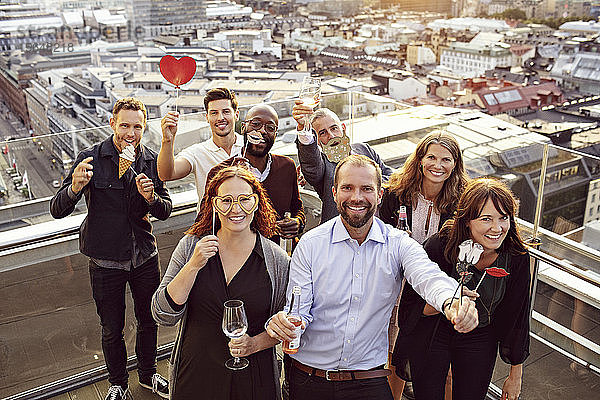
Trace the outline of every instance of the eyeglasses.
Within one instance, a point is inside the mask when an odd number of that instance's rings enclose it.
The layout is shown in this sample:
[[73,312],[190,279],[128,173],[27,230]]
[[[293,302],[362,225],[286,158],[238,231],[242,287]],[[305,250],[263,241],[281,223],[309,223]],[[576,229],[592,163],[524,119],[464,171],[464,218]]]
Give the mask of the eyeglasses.
[[272,122],[268,122],[264,123],[258,119],[253,119],[251,120],[247,120],[243,121],[244,125],[246,123],[250,130],[256,131],[260,131],[264,125],[265,131],[269,134],[273,134],[277,132],[278,128],[278,126]]
[[258,207],[258,202],[259,198],[257,193],[250,194],[241,194],[237,196],[237,199],[234,199],[233,195],[229,194],[222,196],[215,196],[212,201],[214,207],[216,211],[222,215],[228,214],[233,208],[234,204],[238,204],[241,210],[247,214],[253,213]]

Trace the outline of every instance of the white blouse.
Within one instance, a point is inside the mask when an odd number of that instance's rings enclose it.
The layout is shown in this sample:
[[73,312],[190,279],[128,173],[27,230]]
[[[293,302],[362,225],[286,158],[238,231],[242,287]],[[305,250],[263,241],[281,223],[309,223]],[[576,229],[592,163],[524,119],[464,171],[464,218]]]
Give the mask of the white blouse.
[[[432,201],[427,200],[421,193],[418,193],[417,202],[416,206],[412,209],[412,238],[421,244],[428,238],[434,234],[437,233],[441,217],[439,213],[436,209]],[[429,223],[426,227],[428,215],[429,214]]]

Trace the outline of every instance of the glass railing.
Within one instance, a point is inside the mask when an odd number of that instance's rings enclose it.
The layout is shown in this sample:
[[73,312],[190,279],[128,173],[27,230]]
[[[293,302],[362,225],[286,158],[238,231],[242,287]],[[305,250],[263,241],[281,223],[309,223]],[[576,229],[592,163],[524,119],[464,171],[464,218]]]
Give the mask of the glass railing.
[[[77,121],[70,117],[67,111],[61,113],[52,111],[48,119],[50,129],[61,132],[32,137],[23,130],[20,135],[11,136],[9,140],[0,140],[1,153],[0,158],[0,207],[28,202],[33,199],[44,199],[52,196],[68,173],[79,151],[105,139],[113,133],[109,125],[98,128],[68,130],[68,126],[74,126]],[[322,105],[331,109],[344,121],[359,118],[375,118],[379,112],[387,112],[406,107],[399,103],[386,98],[350,92],[323,95]],[[175,153],[191,145],[208,139],[211,134],[204,112],[181,115],[175,142]],[[279,117],[279,131],[274,151],[280,154],[295,156],[294,133],[296,124],[291,115],[294,99],[267,102],[276,109]],[[160,119],[148,119],[147,128],[142,137],[142,143],[157,152],[160,150],[161,138]],[[193,180],[190,175],[187,179],[167,183],[168,188],[177,192],[193,189]],[[240,106],[240,119],[236,125],[236,131],[240,131],[242,121],[250,106]],[[26,172],[29,185],[23,185],[23,177]],[[349,135],[353,134],[353,126],[349,124]],[[2,208],[0,208],[0,225],[2,222]]]
[[[463,150],[466,165],[470,176],[495,176],[507,182],[520,200],[519,224],[532,246],[533,263],[532,354],[525,370],[524,392],[534,384],[533,373],[538,370],[555,375],[557,371],[539,364],[544,360],[559,360],[567,369],[558,378],[580,379],[578,390],[592,390],[600,381],[597,374],[600,363],[600,314],[600,228],[597,220],[600,216],[600,158],[552,145],[548,139],[480,112],[433,106],[411,107],[386,98],[363,93],[347,92],[323,96],[323,105],[333,109],[346,125],[351,142],[368,142],[392,168],[401,166],[421,138],[433,129],[446,129],[456,137]],[[104,373],[98,320],[90,290],[86,259],[78,251],[77,230],[85,212],[83,202],[72,217],[55,222],[48,213],[48,201],[68,171],[78,151],[109,136],[110,127],[65,132],[32,138],[18,138],[0,143],[2,149],[9,149],[0,156],[1,195],[0,221],[0,397],[31,398],[100,377]],[[177,209],[167,221],[155,221],[162,271],[166,268],[172,250],[194,218],[196,196],[192,178],[167,183]],[[269,103],[278,111],[280,128],[273,152],[296,158],[295,123],[291,116],[293,98]],[[182,115],[175,146],[176,151],[208,138],[210,132],[203,113]],[[319,199],[309,190],[302,195],[309,219],[307,230],[319,222]],[[158,152],[160,146],[160,119],[149,120],[143,143]],[[491,392],[501,386],[508,367],[498,361]],[[174,337],[174,328],[159,329],[160,343],[167,350]],[[127,344],[134,341],[134,318],[129,313],[125,331]],[[26,170],[29,187],[21,182]],[[249,107],[241,107],[241,120]]]

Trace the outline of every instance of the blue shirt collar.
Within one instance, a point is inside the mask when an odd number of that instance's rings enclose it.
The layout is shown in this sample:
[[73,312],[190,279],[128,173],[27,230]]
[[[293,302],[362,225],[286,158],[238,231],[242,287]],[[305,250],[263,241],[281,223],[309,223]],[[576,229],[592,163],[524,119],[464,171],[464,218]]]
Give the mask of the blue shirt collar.
[[[338,215],[334,220],[332,236],[331,242],[334,243],[341,242],[347,240],[352,239],[349,234],[341,219],[341,216]],[[382,225],[378,219],[374,217],[372,225],[366,238],[365,243],[371,240],[382,243],[386,243],[384,237],[382,230]]]

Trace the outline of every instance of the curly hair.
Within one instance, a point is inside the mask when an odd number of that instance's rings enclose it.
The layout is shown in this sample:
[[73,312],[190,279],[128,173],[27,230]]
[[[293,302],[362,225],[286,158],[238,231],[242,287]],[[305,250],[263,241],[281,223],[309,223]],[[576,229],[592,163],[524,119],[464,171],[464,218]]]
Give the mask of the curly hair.
[[517,202],[513,194],[507,186],[499,180],[490,178],[478,178],[469,182],[458,203],[457,210],[455,216],[447,221],[441,229],[440,235],[448,238],[445,248],[445,257],[448,262],[455,263],[458,256],[458,246],[465,240],[472,237],[468,226],[469,222],[479,217],[487,201],[491,199],[494,206],[499,213],[508,216],[510,221],[510,227],[506,237],[497,251],[501,252],[506,251],[513,255],[526,253],[526,247],[520,235],[515,219],[518,209]]
[[124,109],[127,110],[131,110],[135,111],[142,110],[144,117],[144,124],[146,123],[147,117],[147,111],[145,105],[139,100],[132,97],[128,97],[119,100],[114,104],[112,112],[113,118],[117,121],[117,116],[120,111]]
[[[255,176],[248,169],[238,166],[223,168],[208,182],[203,200],[202,201],[199,220],[190,227],[185,233],[197,236],[208,235],[212,231],[213,211],[212,200],[217,195],[219,187],[228,179],[236,177],[241,179],[248,183],[252,189],[252,191],[259,196],[258,205],[250,228],[266,237],[274,236],[277,232],[277,214],[265,190]],[[220,229],[220,220],[217,216],[215,219],[215,230]]]
[[434,205],[439,213],[449,213],[457,202],[469,179],[465,169],[461,151],[459,145],[453,136],[442,130],[435,130],[422,139],[417,146],[415,150],[407,159],[401,169],[397,170],[391,175],[387,186],[389,191],[397,196],[402,204],[414,206],[418,193],[422,190],[423,176],[421,165],[421,161],[426,154],[431,144],[437,144],[448,150],[451,154],[455,162],[454,168],[448,178],[444,182],[442,189],[434,200]]

